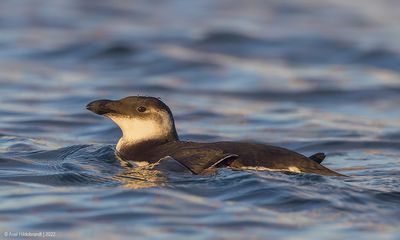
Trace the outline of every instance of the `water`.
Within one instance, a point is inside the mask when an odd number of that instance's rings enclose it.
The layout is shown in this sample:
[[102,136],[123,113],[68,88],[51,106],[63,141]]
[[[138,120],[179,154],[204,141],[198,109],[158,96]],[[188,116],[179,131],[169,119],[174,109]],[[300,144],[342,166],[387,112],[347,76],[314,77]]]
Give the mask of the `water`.
[[[250,1],[141,1],[3,0],[0,4],[0,232],[4,235],[20,232],[55,232],[57,239],[79,238],[84,239],[140,238],[223,239],[399,239],[400,211],[400,29],[399,0],[325,1],[254,0]],[[235,171],[224,169],[211,176],[170,175],[164,176],[157,172],[124,167],[114,156],[113,149],[121,132],[109,121],[85,110],[86,103],[99,98],[118,98],[139,94],[160,97],[173,109],[181,139],[198,141],[239,140],[269,143],[290,148],[305,154],[323,151],[329,156],[323,163],[328,167],[350,176],[346,179],[305,174],[289,175],[275,172]]]

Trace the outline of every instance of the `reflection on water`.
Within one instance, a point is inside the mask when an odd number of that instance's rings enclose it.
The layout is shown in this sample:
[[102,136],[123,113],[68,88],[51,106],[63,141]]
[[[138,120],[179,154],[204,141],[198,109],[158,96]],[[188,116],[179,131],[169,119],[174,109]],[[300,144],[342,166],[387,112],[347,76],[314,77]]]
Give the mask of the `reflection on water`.
[[[141,1],[110,0],[94,1],[68,0],[2,0],[0,5],[0,231],[55,231],[60,238],[106,239],[134,237],[141,238],[167,238],[280,239],[296,238],[319,239],[349,238],[376,239],[398,239],[399,233],[400,109],[400,68],[399,1],[388,0],[326,1],[301,0],[199,1]],[[113,150],[121,132],[112,123],[85,110],[86,103],[94,99],[107,98],[118,99],[125,96],[139,94],[160,97],[172,108],[181,139],[198,141],[241,140],[269,143],[290,148],[307,155],[322,151],[327,155],[324,165],[352,177],[344,179],[305,174],[291,175],[275,172],[239,171],[224,169],[202,176],[158,171],[156,166],[134,168],[116,158]]]
[[131,169],[124,171],[120,174],[115,175],[114,179],[118,181],[122,184],[123,187],[127,188],[138,189],[143,188],[147,188],[159,186],[161,187],[167,184],[167,179],[162,174],[162,173],[157,170],[151,170],[147,169],[135,168],[136,169]]

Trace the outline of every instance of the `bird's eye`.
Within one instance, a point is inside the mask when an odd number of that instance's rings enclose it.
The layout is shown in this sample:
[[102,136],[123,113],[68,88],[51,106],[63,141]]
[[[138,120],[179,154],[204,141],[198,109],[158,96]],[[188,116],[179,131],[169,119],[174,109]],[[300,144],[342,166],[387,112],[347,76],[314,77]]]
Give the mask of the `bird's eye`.
[[137,111],[140,112],[145,112],[147,110],[146,107],[141,106],[137,108]]

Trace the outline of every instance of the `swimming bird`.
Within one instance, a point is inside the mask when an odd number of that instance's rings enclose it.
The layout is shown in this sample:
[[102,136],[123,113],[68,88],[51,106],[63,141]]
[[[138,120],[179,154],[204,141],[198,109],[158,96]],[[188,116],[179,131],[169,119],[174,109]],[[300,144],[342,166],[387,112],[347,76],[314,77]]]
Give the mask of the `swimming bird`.
[[132,162],[139,166],[153,164],[159,164],[178,171],[182,170],[189,171],[194,174],[201,174],[215,168],[226,167],[234,169],[248,169],[303,173],[309,173],[333,176],[344,176],[339,173],[329,169],[320,164],[325,158],[325,153],[317,153],[309,157],[293,151],[280,147],[258,143],[232,142],[227,141],[206,143],[180,141],[176,129],[173,115],[169,107],[158,98],[143,96],[131,96],[118,100],[97,100],[87,104],[87,109],[97,114],[110,118],[122,130],[122,135],[116,146],[116,154],[124,160]]

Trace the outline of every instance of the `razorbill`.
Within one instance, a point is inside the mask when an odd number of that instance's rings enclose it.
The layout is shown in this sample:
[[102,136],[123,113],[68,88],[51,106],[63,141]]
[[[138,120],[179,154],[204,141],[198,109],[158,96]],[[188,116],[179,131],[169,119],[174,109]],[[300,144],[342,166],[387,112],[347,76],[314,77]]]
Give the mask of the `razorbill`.
[[317,153],[309,157],[284,148],[264,144],[237,142],[221,142],[203,143],[180,141],[175,126],[173,115],[169,107],[158,98],[141,96],[132,96],[117,100],[97,100],[87,104],[87,109],[97,114],[108,117],[118,125],[123,133],[116,146],[116,154],[125,161],[133,161],[136,165],[162,164],[177,169],[181,168],[194,174],[201,174],[215,168],[228,167],[235,169],[247,169],[277,171],[301,173],[310,173],[334,176],[345,176],[320,165],[326,155],[322,153]]

